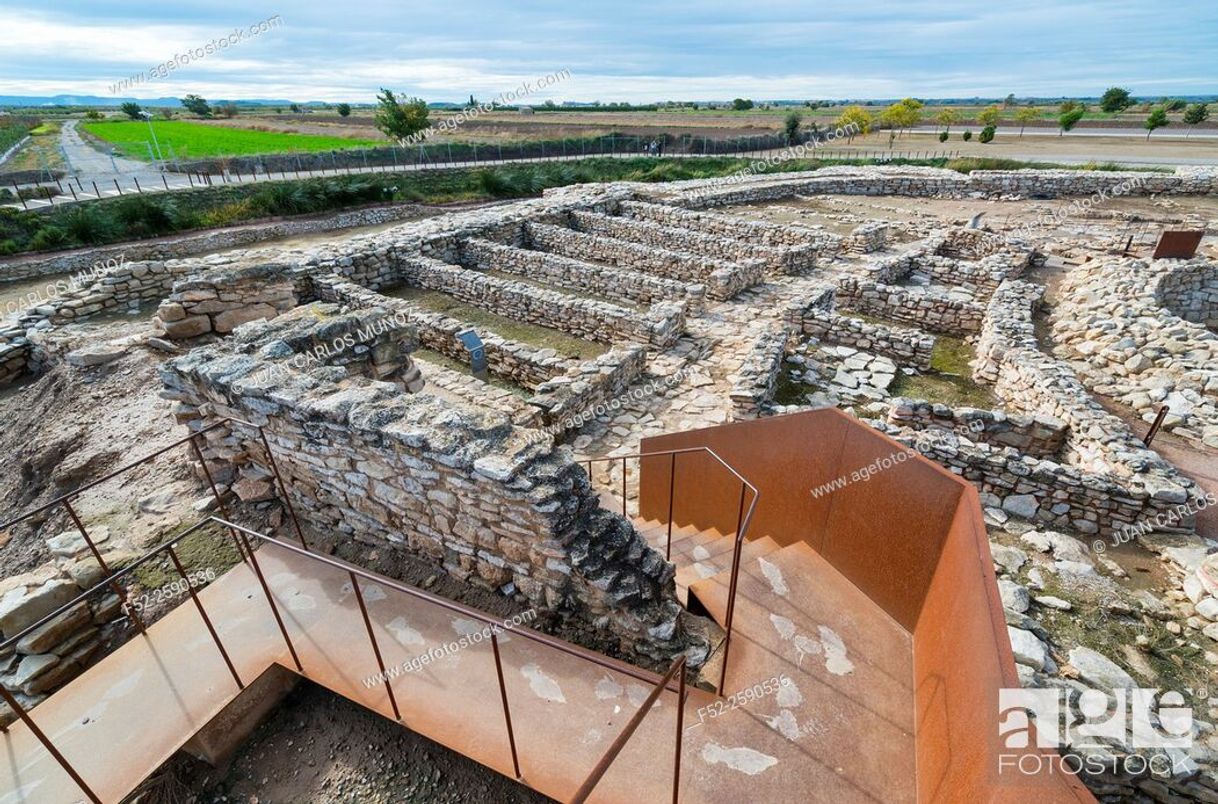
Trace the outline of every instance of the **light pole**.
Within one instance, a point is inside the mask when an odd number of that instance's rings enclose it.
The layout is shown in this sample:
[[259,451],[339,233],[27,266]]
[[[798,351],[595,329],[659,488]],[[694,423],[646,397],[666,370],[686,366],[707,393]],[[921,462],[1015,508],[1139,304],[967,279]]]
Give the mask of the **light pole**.
[[158,158],[163,164],[164,160],[160,150],[153,126],[151,125],[152,115],[146,111],[140,111],[140,117],[144,119],[148,126],[157,155]]

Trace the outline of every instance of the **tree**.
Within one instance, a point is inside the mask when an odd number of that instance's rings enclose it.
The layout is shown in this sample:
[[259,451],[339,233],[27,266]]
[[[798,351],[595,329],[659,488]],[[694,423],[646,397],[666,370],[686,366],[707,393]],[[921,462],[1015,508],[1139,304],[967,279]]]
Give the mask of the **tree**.
[[298,103],[291,103],[289,109],[294,113],[301,113],[301,108]]
[[1039,111],[1034,107],[1022,107],[1016,111],[1015,116],[1016,121],[1020,124],[1020,137],[1022,138],[1026,125],[1038,119],[1039,115]]
[[[936,122],[940,125],[944,126],[944,130],[943,134],[950,134],[950,127],[959,120],[959,116],[957,112],[950,108],[943,108],[936,116]],[[940,141],[944,141],[947,137],[942,137]]]
[[1189,126],[1189,130],[1186,134],[1186,138],[1191,132],[1192,127],[1205,121],[1209,116],[1209,110],[1207,104],[1201,103],[1195,103],[1187,107],[1183,116],[1183,122]]
[[1169,121],[1166,111],[1161,107],[1154,109],[1147,118],[1143,125],[1148,130],[1147,141],[1155,129],[1169,125]]
[[141,116],[142,108],[138,103],[131,101],[121,103],[120,109],[130,120],[138,120]]
[[1134,101],[1129,91],[1126,89],[1118,87],[1111,87],[1105,91],[1101,97],[1100,104],[1101,110],[1107,113],[1115,113],[1123,111],[1133,105]]
[[1165,98],[1160,99],[1160,104],[1165,111],[1170,112],[1179,111],[1185,108],[1188,104],[1182,99]]
[[983,128],[978,137],[980,143],[990,143],[994,138],[996,127],[993,125],[988,125]]
[[735,98],[732,102],[732,109],[735,111],[745,111],[753,108],[754,104],[751,100],[742,98]]
[[853,138],[857,133],[865,135],[871,132],[874,121],[872,115],[860,105],[851,105],[844,108],[835,122],[835,126],[847,132],[848,142],[852,142]]
[[93,120],[98,120],[102,119],[103,115],[98,111],[94,109],[89,109],[85,114],[86,119]]
[[211,117],[211,109],[207,101],[197,94],[189,94],[180,99],[180,103],[189,111],[200,117],[205,118]]
[[1080,107],[1076,107],[1064,112],[1058,116],[1060,129],[1059,136],[1063,136],[1065,132],[1072,130],[1085,114],[1085,110]]
[[997,104],[986,107],[977,114],[977,120],[985,127],[994,127],[995,129],[1001,118],[1002,110]]
[[886,108],[881,114],[881,121],[893,128],[904,132],[918,123],[921,119],[923,104],[915,99],[911,98],[906,98]]
[[784,133],[785,139],[788,145],[795,143],[799,135],[802,117],[798,112],[791,112],[786,117],[784,121]]
[[1010,93],[1006,97],[1003,102],[1003,106],[1008,108],[1017,105],[1017,101],[1016,97],[1014,93]]
[[159,111],[161,115],[164,119],[173,119],[175,114],[172,108],[166,107],[162,107]]
[[218,107],[219,114],[228,119],[234,118],[238,115],[239,111],[238,107],[233,102],[228,102]]
[[344,118],[349,116],[351,112],[351,108],[350,104],[346,103],[340,103],[336,105],[336,110],[339,116]]
[[478,102],[476,101],[475,96],[471,93],[468,100],[467,105],[466,103],[467,108],[473,108],[478,106]]
[[966,142],[972,140],[972,134],[971,130],[965,130],[962,135],[962,139]]
[[381,87],[381,93],[377,96],[378,106],[375,117],[375,123],[378,129],[394,140],[403,141],[429,126],[427,102],[419,98],[407,98],[399,102],[392,91]]

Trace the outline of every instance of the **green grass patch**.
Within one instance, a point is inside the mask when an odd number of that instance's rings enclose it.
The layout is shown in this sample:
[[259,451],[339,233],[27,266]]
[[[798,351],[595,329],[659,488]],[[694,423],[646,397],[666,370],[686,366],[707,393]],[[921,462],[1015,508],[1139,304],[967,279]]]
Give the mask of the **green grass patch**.
[[[378,140],[240,129],[179,120],[159,120],[150,122],[162,153],[168,156],[170,147],[177,158],[187,159],[281,153],[328,151],[385,144]],[[148,123],[143,121],[106,121],[81,123],[82,129],[119,149],[126,157],[144,160],[150,160],[149,146],[152,140]]]
[[[211,569],[218,578],[241,561],[232,536],[226,529],[211,522],[185,538],[175,546],[175,552],[187,573],[202,572]],[[147,562],[132,573],[145,590],[159,589],[181,577],[167,555]],[[194,523],[185,523],[167,535],[164,541],[170,541]]]
[[586,360],[594,358],[609,350],[606,345],[578,338],[553,329],[524,323],[477,308],[441,292],[403,286],[382,291],[385,295],[413,302],[432,311],[444,314],[479,328],[485,328],[504,338],[527,344],[539,348],[550,348],[565,356]]
[[976,356],[973,348],[961,339],[940,335],[936,339],[931,362],[931,371],[918,375],[908,375],[903,372],[898,373],[890,390],[891,396],[902,396],[944,404],[954,407],[971,407],[983,409],[993,409],[998,402],[989,389],[975,382],[972,378],[969,363]]

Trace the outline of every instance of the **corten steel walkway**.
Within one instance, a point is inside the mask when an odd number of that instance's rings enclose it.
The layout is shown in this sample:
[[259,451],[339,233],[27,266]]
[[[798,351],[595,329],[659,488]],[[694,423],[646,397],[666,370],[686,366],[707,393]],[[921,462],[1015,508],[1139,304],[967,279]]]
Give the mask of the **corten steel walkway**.
[[[209,524],[236,539],[245,560],[55,694],[3,733],[0,802],[118,801],[189,740],[264,671],[278,664],[559,801],[818,801],[1091,801],[1085,790],[1054,775],[998,780],[987,728],[997,719],[996,688],[1015,676],[1003,630],[993,630],[992,569],[979,559],[967,494],[914,475],[924,502],[895,523],[920,540],[944,527],[909,573],[913,544],[887,543],[890,587],[877,587],[846,551],[830,543],[825,528],[853,538],[852,518],[881,517],[910,496],[857,510],[848,495],[826,503],[785,500],[757,512],[767,536],[745,541],[747,493],[709,446],[761,483],[758,498],[823,482],[822,472],[895,444],[848,419],[825,411],[654,439],[641,461],[639,529],[681,567],[679,582],[690,605],[724,624],[735,618],[724,698],[684,685],[681,659],[662,678],[522,627],[495,632],[496,618],[217,518],[206,520],[140,560],[165,553],[178,565],[173,545]],[[769,444],[773,469],[760,472],[749,450]],[[809,456],[804,439],[812,435],[835,447]],[[99,592],[121,583],[130,566],[95,587]],[[790,516],[802,517],[800,526],[788,533],[774,527]],[[429,651],[436,659],[396,673]],[[876,476],[870,494],[893,492]],[[464,637],[470,646],[451,651],[444,647]],[[698,494],[673,494],[673,481]],[[971,653],[960,653],[957,638],[968,640]],[[911,591],[923,595],[911,616]]]

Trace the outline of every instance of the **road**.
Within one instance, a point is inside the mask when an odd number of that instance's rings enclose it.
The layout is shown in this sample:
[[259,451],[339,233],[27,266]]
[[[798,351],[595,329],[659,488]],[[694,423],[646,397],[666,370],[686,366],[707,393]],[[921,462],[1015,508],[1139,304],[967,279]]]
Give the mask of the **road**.
[[96,181],[99,185],[108,184],[115,178],[131,180],[134,176],[150,184],[159,179],[160,173],[148,163],[117,156],[106,155],[86,143],[76,129],[78,121],[70,120],[63,125],[60,135],[61,150],[69,166],[69,175],[86,185]]

